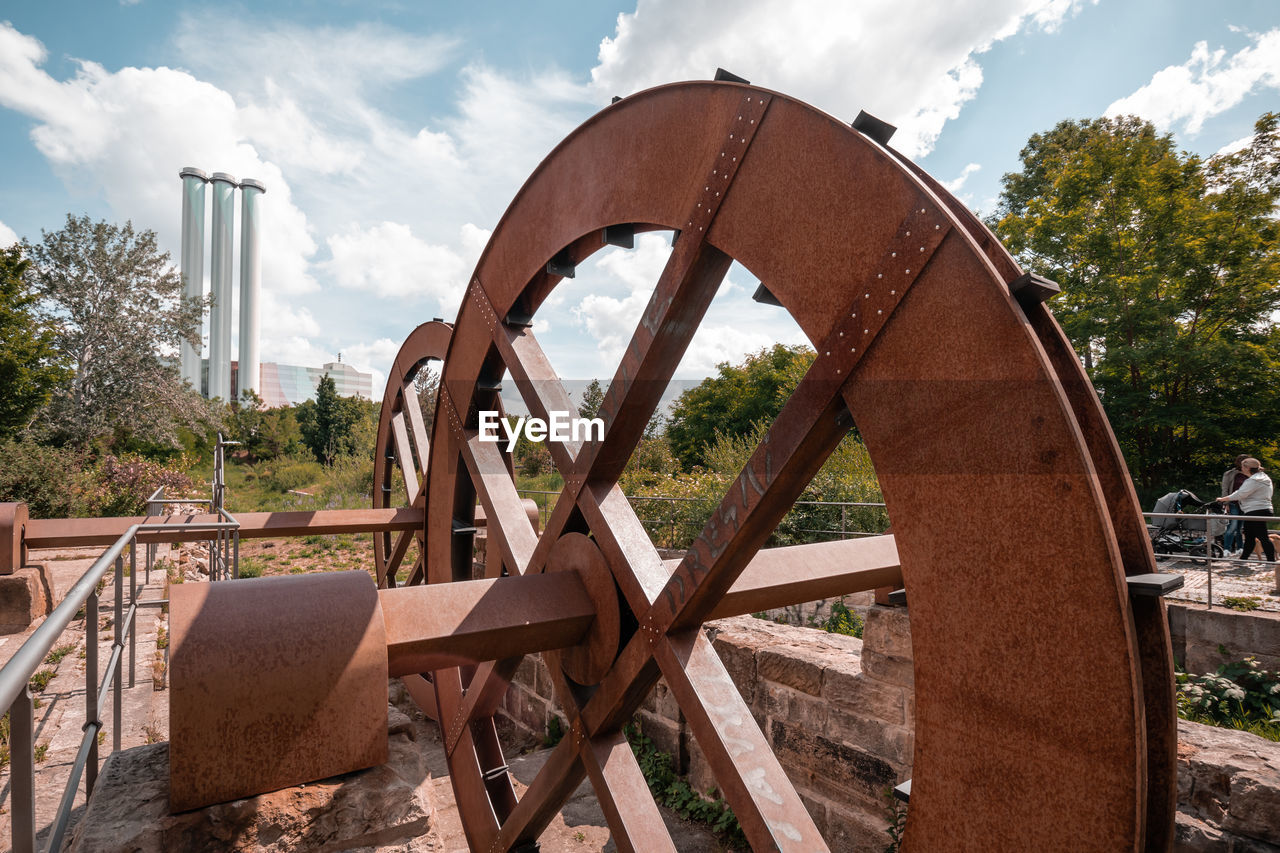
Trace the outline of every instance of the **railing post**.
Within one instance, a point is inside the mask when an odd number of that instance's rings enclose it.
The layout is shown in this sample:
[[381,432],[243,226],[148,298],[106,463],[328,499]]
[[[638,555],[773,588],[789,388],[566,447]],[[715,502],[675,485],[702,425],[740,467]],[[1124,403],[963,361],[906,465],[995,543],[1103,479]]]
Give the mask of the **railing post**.
[[[124,561],[122,555],[116,558],[115,596],[113,630],[113,652],[117,649],[124,649],[122,636],[124,611],[123,606],[124,593],[123,580]],[[113,751],[121,750],[122,696],[123,682],[118,664],[112,680],[113,700]]]
[[137,572],[137,541],[135,536],[131,544],[130,555],[130,613],[134,615],[130,616],[129,633],[129,688],[135,687],[136,667],[136,622],[137,586],[136,582]]
[[14,853],[35,853],[34,717],[34,703],[29,687],[25,687],[9,708],[10,732],[10,788],[11,842]]
[[[99,688],[98,675],[98,639],[99,597],[96,591],[87,598],[85,607],[86,611],[86,719],[85,728],[95,724],[101,725],[97,715],[97,709]],[[96,782],[98,770],[98,746],[96,735],[92,740],[88,759],[85,770],[85,784],[86,800],[91,795]]]

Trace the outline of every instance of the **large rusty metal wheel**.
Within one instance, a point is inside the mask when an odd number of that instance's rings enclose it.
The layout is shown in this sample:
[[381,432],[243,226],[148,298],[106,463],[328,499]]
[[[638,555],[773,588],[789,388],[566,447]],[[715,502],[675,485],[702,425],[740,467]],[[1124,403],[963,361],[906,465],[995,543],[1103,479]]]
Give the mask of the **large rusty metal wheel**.
[[[431,361],[443,362],[452,333],[452,324],[434,320],[417,327],[404,342],[390,369],[381,407],[376,443],[372,500],[374,508],[390,508],[400,506],[425,507],[426,473],[429,458],[429,440],[415,381]],[[374,533],[374,558],[377,582],[380,589],[397,586],[396,577],[411,546],[416,541],[416,557],[405,580],[407,584],[424,583],[426,579],[422,558],[425,550],[422,530]],[[395,487],[396,471],[403,487],[403,494]]]
[[[822,850],[825,843],[701,628],[827,456],[855,422],[878,468],[910,600],[917,697],[914,773],[905,847],[912,850],[1166,848],[1172,827],[1174,725],[1170,651],[1160,602],[1130,602],[1124,576],[1155,570],[1123,461],[1085,375],[1037,292],[987,230],[937,184],[884,145],[811,107],[772,92],[737,83],[685,83],[642,92],[603,110],[556,147],[525,184],[495,231],[465,294],[445,362],[427,477],[427,575],[432,584],[471,578],[470,527],[478,500],[487,515],[489,542],[511,574],[576,569],[593,595],[598,623],[580,647],[546,658],[570,729],[529,789],[516,798],[492,716],[517,659],[435,672],[432,686],[460,812],[472,850],[501,851],[534,841],[580,780],[589,776],[620,850],[674,850],[622,730],[659,676],[665,677],[754,850]],[[757,276],[813,343],[818,357],[687,555],[674,567],[664,565],[616,482],[733,258]],[[495,408],[498,385],[507,375],[535,416],[574,408],[528,324],[564,274],[596,250],[651,229],[675,230],[679,237],[602,404],[603,441],[550,446],[565,485],[540,539],[527,519],[497,445],[477,440],[477,411]]]

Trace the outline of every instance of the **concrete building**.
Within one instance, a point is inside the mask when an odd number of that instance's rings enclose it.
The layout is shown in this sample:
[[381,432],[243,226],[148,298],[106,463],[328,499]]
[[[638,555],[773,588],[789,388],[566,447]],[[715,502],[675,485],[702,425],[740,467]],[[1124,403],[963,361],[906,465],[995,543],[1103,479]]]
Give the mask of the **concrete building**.
[[[340,362],[325,363],[321,368],[264,362],[259,365],[259,387],[255,390],[268,409],[295,405],[309,399],[314,399],[319,382],[326,374],[333,379],[339,396],[356,396],[372,400],[372,374],[359,372],[348,364]],[[231,376],[231,391],[237,399],[240,392],[239,373],[239,361],[232,361],[230,366]],[[208,359],[203,361],[203,388],[207,397],[208,379]]]

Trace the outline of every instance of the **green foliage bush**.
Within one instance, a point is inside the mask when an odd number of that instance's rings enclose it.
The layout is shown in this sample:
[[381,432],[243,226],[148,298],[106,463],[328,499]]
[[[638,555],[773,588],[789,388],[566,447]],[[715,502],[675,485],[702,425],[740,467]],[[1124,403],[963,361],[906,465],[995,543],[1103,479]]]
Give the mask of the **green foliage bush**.
[[863,636],[864,623],[862,617],[850,610],[844,603],[843,598],[832,603],[830,615],[816,626],[827,632],[860,638]]
[[185,458],[166,464],[130,454],[105,454],[94,463],[87,452],[39,444],[29,439],[0,444],[0,501],[25,501],[33,518],[136,515],[144,513],[146,499],[160,486],[165,486],[170,495],[187,493],[195,485],[186,471],[191,461]]
[[1215,674],[1191,675],[1181,672],[1177,673],[1179,714],[1187,719],[1226,727],[1248,729],[1280,741],[1280,673],[1262,669],[1255,658],[1249,657],[1244,660],[1225,664]]
[[643,734],[637,724],[631,723],[624,727],[624,732],[655,800],[662,805],[673,810],[682,818],[706,824],[719,836],[729,849],[736,850],[750,849],[736,817],[727,803],[718,796],[706,797],[695,790],[676,773],[671,756],[657,749],[652,740]]
[[185,470],[192,464],[186,458],[168,465],[129,454],[118,456],[108,454],[101,457],[94,469],[91,502],[95,514],[104,516],[139,515],[145,512],[147,499],[159,487],[164,486],[168,495],[181,495],[190,491],[195,484]]
[[268,471],[262,478],[269,486],[281,492],[301,489],[324,479],[325,472],[323,467],[319,462],[294,458],[285,458]]
[[42,445],[27,439],[0,444],[0,502],[26,502],[31,516],[37,518],[77,517],[89,514],[86,503],[86,495],[91,487],[91,475],[85,468],[85,454],[69,449]]

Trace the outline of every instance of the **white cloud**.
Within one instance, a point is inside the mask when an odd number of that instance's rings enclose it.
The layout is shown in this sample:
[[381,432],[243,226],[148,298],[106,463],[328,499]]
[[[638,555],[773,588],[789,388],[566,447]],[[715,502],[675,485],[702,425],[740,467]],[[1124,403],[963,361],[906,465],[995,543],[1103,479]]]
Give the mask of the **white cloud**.
[[1189,135],[1199,133],[1205,121],[1237,105],[1249,94],[1259,88],[1280,89],[1280,27],[1253,37],[1253,44],[1229,56],[1222,47],[1211,51],[1205,41],[1198,42],[1186,63],[1167,67],[1155,73],[1150,82],[1128,96],[1112,103],[1106,110],[1107,115],[1136,114],[1164,128],[1181,124]]
[[264,289],[297,294],[316,289],[306,264],[316,248],[305,214],[293,204],[291,189],[278,166],[262,158],[242,133],[235,103],[227,93],[186,73],[168,68],[124,68],[112,73],[96,63],[81,60],[76,75],[65,81],[56,80],[40,68],[47,56],[42,44],[0,22],[0,104],[23,113],[38,122],[31,133],[33,142],[69,186],[100,193],[117,215],[158,233],[162,247],[179,245],[179,168],[189,164],[262,180],[268,188],[263,200],[262,255]]
[[3,222],[0,222],[0,248],[8,247],[21,240],[15,231]]
[[728,10],[716,0],[639,0],[635,13],[619,15],[616,34],[602,41],[592,79],[599,100],[612,95],[626,95],[671,80],[708,79],[721,66],[762,86],[792,94],[848,121],[862,108],[900,128],[893,144],[911,157],[929,153],[947,120],[956,117],[982,84],[982,71],[974,57],[996,42],[1029,27],[1052,31],[1082,4],[1077,0],[992,0],[939,4],[925,0],[868,0],[852,4],[844,0],[814,0],[799,15],[790,0],[743,0]]
[[966,182],[969,177],[981,169],[980,164],[974,163],[969,163],[964,167],[959,176],[949,181],[942,182],[944,187],[950,192],[954,194],[959,192]]
[[434,298],[442,306],[454,307],[459,302],[480,251],[488,240],[488,232],[468,223],[460,232],[458,241],[463,253],[447,245],[431,244],[415,236],[408,225],[395,222],[384,222],[365,228],[352,223],[343,232],[332,235],[326,240],[333,257],[325,266],[340,286],[370,292],[381,298],[412,302]]

